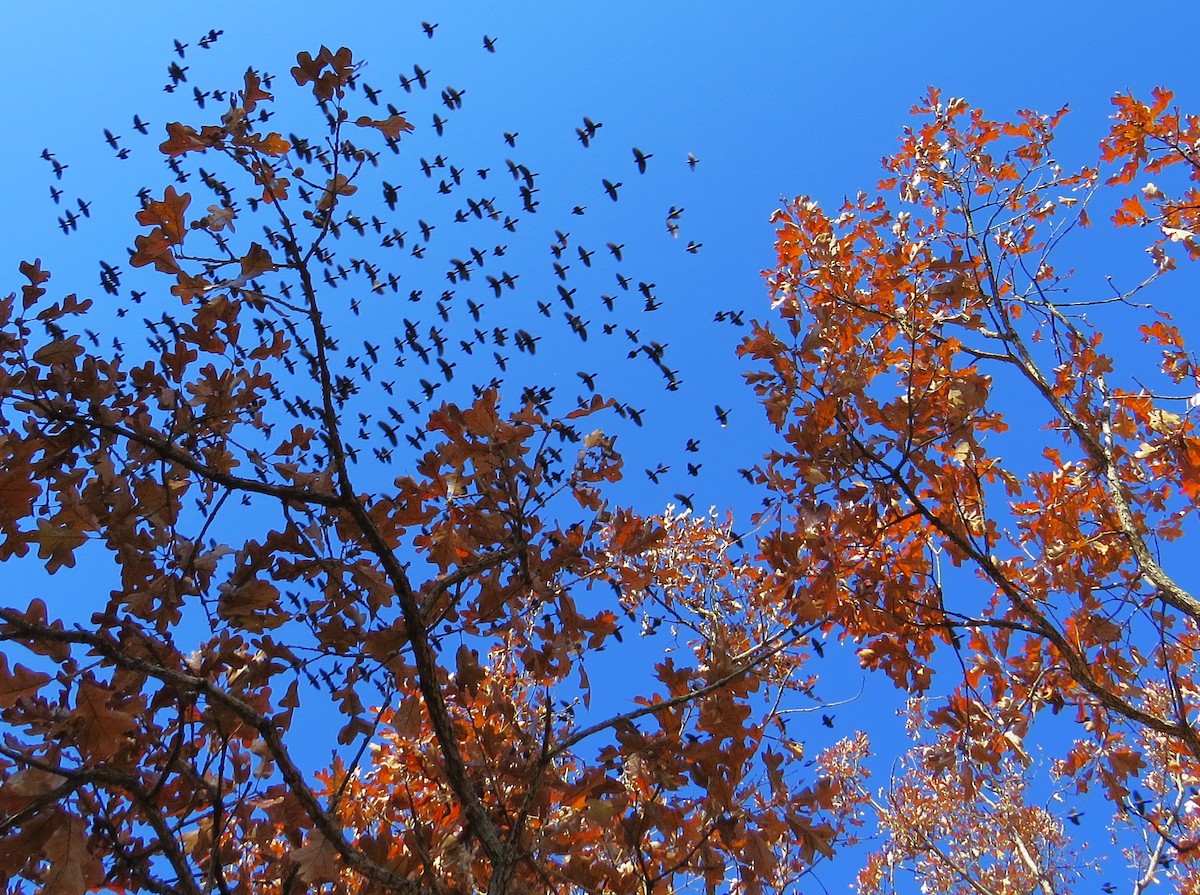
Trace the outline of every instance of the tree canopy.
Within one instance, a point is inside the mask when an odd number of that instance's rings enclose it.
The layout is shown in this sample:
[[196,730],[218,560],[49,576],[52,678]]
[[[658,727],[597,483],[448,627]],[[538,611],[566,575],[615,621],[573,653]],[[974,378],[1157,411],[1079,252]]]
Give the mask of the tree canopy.
[[[63,606],[11,592],[0,607],[0,856],[13,892],[554,892],[795,891],[822,862],[859,859],[861,892],[899,891],[912,876],[934,892],[1064,891],[1101,876],[1068,834],[1090,789],[1107,801],[1134,892],[1161,878],[1194,892],[1200,750],[1193,673],[1199,611],[1178,552],[1198,495],[1197,368],[1159,296],[1177,264],[1200,257],[1200,120],[1179,114],[1169,92],[1115,98],[1115,118],[1093,164],[1073,169],[1056,159],[1053,138],[1065,115],[1022,112],[1006,123],[931,89],[876,186],[829,213],[804,196],[775,212],[777,261],[739,353],[775,435],[746,477],[763,499],[754,520],[701,511],[689,494],[649,513],[621,502],[618,428],[640,424],[643,407],[596,387],[592,370],[555,392],[545,366],[509,371],[559,343],[609,337],[665,391],[679,386],[664,343],[633,324],[658,306],[654,283],[623,266],[621,243],[595,250],[556,229],[554,293],[529,301],[504,255],[540,202],[538,173],[511,157],[504,172],[421,159],[473,244],[444,260],[430,241],[438,222],[391,223],[403,185],[387,178],[416,120],[380,100],[348,48],[301,53],[289,79],[251,70],[194,124],[168,123],[159,148],[178,184],[145,189],[127,264],[101,263],[106,300],[60,292],[39,259],[21,264],[19,289],[0,301],[0,561],[96,571],[96,589]],[[853,650],[857,663],[912,697],[905,722],[914,744],[890,773],[860,731],[821,751],[805,748],[814,727],[832,725],[818,675],[825,650]],[[1151,234],[1149,274],[1132,284],[1073,276],[1070,252],[1102,230],[1088,217]],[[404,268],[437,251],[448,286],[440,297],[401,284]],[[289,81],[313,98],[317,135],[274,110]],[[574,285],[605,255],[618,284],[592,296]],[[1147,348],[1106,353],[1105,332],[1135,326]],[[467,91],[449,87],[432,119],[439,136]],[[145,343],[133,344],[119,320],[136,304],[145,315]],[[653,153],[634,147],[627,178],[653,174]],[[338,754],[318,763],[305,747],[327,734]],[[408,92],[430,90],[420,66],[400,79]],[[585,148],[603,125],[584,117],[577,135]],[[664,225],[674,237],[684,210],[672,205]],[[612,203],[624,184],[603,179]]]

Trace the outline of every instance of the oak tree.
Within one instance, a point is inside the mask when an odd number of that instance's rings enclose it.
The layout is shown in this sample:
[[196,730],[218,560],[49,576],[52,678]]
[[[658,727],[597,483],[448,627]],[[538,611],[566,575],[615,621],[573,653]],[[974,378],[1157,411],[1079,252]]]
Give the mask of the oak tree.
[[[739,552],[725,517],[670,509],[647,517],[609,498],[623,464],[608,426],[639,415],[637,407],[587,391],[565,402],[543,385],[514,386],[506,367],[558,338],[587,339],[587,319],[616,301],[566,288],[566,252],[591,268],[591,252],[559,230],[551,248],[561,285],[543,311],[521,295],[504,259],[505,242],[538,207],[536,172],[517,160],[490,178],[440,154],[420,166],[453,205],[451,224],[478,226],[478,244],[444,259],[431,221],[392,223],[404,184],[386,179],[405,151],[417,119],[381,103],[349,49],[300,53],[290,79],[314,98],[320,135],[305,137],[280,124],[273,93],[287,81],[250,69],[234,90],[195,91],[203,122],[167,124],[159,147],[176,182],[144,190],[128,264],[102,262],[101,297],[63,291],[38,259],[21,264],[21,287],[0,301],[0,561],[73,578],[70,600],[7,588],[0,614],[0,859],[11,891],[69,895],[98,890],[172,893],[673,891],[698,881],[709,890],[784,891],[827,855],[855,809],[849,778],[804,755],[802,720],[786,715],[812,706],[807,638],[820,622],[807,601],[778,600],[775,572]],[[451,289],[425,294],[399,282],[436,255]],[[432,118],[437,135],[452,127],[466,91],[447,87]],[[677,384],[658,341],[630,354]],[[404,90],[433,97],[426,68],[402,75]],[[119,319],[136,308],[147,330],[136,343]],[[540,316],[566,319],[555,337],[533,328]],[[187,82],[186,66],[172,62],[170,87]],[[652,283],[640,282],[648,312],[658,305]],[[618,267],[619,289],[636,279]],[[634,151],[640,172],[653,154]]]
[[[1174,109],[1172,93],[1159,89],[1148,102],[1117,95],[1113,122],[1093,164],[1074,169],[1057,157],[1054,138],[1067,110],[994,121],[962,99],[928,92],[876,190],[857,194],[832,213],[802,196],[776,213],[778,263],[768,276],[773,312],[741,346],[754,365],[748,377],[780,437],[754,475],[768,494],[761,551],[780,603],[856,647],[862,667],[879,671],[914,698],[910,722],[920,741],[886,792],[858,791],[865,822],[883,833],[859,880],[864,892],[897,891],[903,867],[917,872],[928,892],[1065,891],[1085,867],[1064,833],[1080,820],[1071,798],[1093,789],[1107,798],[1131,867],[1130,892],[1167,877],[1182,891],[1196,891],[1200,837],[1196,797],[1200,767],[1196,665],[1200,609],[1180,540],[1192,525],[1200,487],[1200,439],[1196,427],[1200,370],[1170,312],[1191,298],[1166,291],[1177,266],[1200,257],[1200,120]],[[1147,236],[1149,261],[1140,272],[1114,266],[1124,245],[1108,224]],[[1039,766],[1052,776],[1035,797],[1030,781]]]

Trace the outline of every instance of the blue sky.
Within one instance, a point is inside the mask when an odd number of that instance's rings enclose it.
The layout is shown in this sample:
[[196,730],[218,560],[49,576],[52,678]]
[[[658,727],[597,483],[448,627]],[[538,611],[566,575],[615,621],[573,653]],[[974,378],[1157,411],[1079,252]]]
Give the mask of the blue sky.
[[[1170,84],[1186,108],[1193,85],[1188,39],[1200,15],[1190,4],[1157,4],[1154,19],[1136,27],[1119,3],[759,3],[740,8],[705,2],[570,4],[538,3],[352,4],[331,8],[307,2],[248,18],[243,6],[221,2],[171,7],[139,2],[101,10],[88,4],[22,8],[9,22],[11,70],[23,79],[0,99],[11,127],[4,147],[11,172],[4,228],[0,262],[11,271],[19,260],[42,255],[63,282],[72,262],[91,267],[133,232],[134,190],[152,179],[155,141],[133,134],[129,118],[136,111],[160,133],[165,119],[203,120],[185,95],[163,93],[174,37],[188,44],[189,85],[234,86],[247,65],[286,76],[298,49],[346,45],[369,64],[363,78],[404,110],[416,104],[397,87],[396,73],[418,63],[432,71],[432,84],[463,86],[471,130],[463,152],[503,163],[502,131],[521,131],[520,148],[562,190],[558,208],[546,201],[539,223],[548,231],[569,224],[595,228],[595,238],[632,230],[631,252],[665,300],[655,323],[686,388],[659,397],[658,414],[677,426],[695,418],[698,404],[739,405],[736,429],[698,429],[709,452],[701,488],[725,504],[737,489],[736,467],[750,462],[763,438],[756,409],[748,405],[732,350],[743,330],[708,325],[717,310],[743,308],[747,320],[766,312],[760,271],[772,262],[770,215],[782,197],[809,193],[828,206],[877,180],[879,158],[892,150],[911,106],[931,83],[1000,117],[1026,106],[1048,111],[1071,104],[1062,144],[1086,161],[1103,129],[1112,93]],[[37,156],[46,146],[70,167],[59,187],[110,215],[64,240],[54,226],[58,209],[48,199],[49,165]],[[438,152],[425,102],[401,164]],[[605,125],[586,152],[572,133],[584,114]],[[671,205],[685,208],[681,240],[673,244],[660,223]],[[104,127],[121,136],[132,157],[119,163],[102,141]],[[654,154],[647,177],[635,175],[629,151],[635,144]],[[619,206],[610,207],[599,186],[601,176],[625,183]],[[200,51],[194,44],[211,27],[225,32],[212,50]],[[585,220],[568,216],[576,202],[589,207]],[[497,38],[494,56],[481,47],[484,33]],[[422,33],[421,20],[439,24],[432,41]],[[702,160],[693,173],[683,163],[689,151]],[[690,240],[703,244],[695,256],[679,251]]]
[[[166,120],[205,121],[189,98],[191,85],[237,87],[247,65],[274,73],[279,97],[293,90],[288,72],[298,51],[345,45],[368,64],[362,78],[411,116],[418,127],[396,161],[405,214],[416,220],[437,202],[414,161],[443,151],[469,171],[490,164],[501,175],[507,154],[532,160],[548,184],[539,218],[512,240],[513,263],[540,268],[542,288],[554,289],[545,249],[556,228],[571,228],[573,244],[599,251],[595,270],[572,269],[599,282],[607,238],[624,240],[635,280],[654,284],[664,306],[638,327],[667,346],[666,363],[680,372],[681,389],[667,393],[653,366],[620,362],[630,344],[594,335],[606,318],[591,310],[592,337],[585,347],[560,326],[522,376],[575,390],[574,372],[595,361],[603,382],[648,413],[646,427],[620,431],[629,461],[622,497],[649,512],[679,492],[694,496],[697,507],[732,507],[743,520],[755,506],[736,469],[754,463],[769,435],[732,352],[744,329],[712,323],[717,311],[738,311],[748,320],[769,313],[760,271],[773,261],[770,216],[781,198],[809,193],[828,206],[875,183],[914,102],[933,84],[1002,118],[1021,108],[1074,110],[1062,130],[1062,153],[1078,164],[1092,160],[1114,92],[1169,85],[1183,108],[1200,108],[1193,44],[1200,8],[1190,3],[1149,4],[1136,18],[1126,3],[768,2],[739,5],[713,2],[314,3],[301,0],[281,7],[215,2],[196,4],[23,4],[6,14],[6,58],[11,84],[0,96],[0,116],[9,123],[2,149],[9,176],[0,233],[0,265],[15,285],[17,262],[41,256],[60,289],[98,295],[97,258],[119,258],[135,233],[136,188],[169,182],[153,151]],[[464,107],[442,141],[428,124],[437,96],[407,96],[396,78],[416,63],[431,71],[430,88],[464,88]],[[48,186],[93,203],[93,214],[68,238],[58,232]],[[189,65],[189,83],[173,96],[163,91],[169,61]],[[690,436],[700,440],[700,476],[685,473],[681,446]],[[585,115],[604,124],[586,150],[573,133]],[[641,471],[662,454],[673,468],[656,488]],[[662,223],[670,206],[683,207],[680,238],[672,240]],[[39,154],[47,146],[68,168],[59,182]],[[856,694],[860,680],[852,668],[829,696]],[[103,142],[107,127],[132,154],[121,162]],[[653,155],[645,175],[638,174],[630,152],[634,145]],[[134,112],[152,123],[152,138],[139,138],[130,125]],[[213,27],[225,31],[211,50],[199,50],[196,41]],[[600,178],[622,182],[620,202],[606,199]],[[526,305],[504,307],[514,321],[537,320]],[[893,701],[883,694],[854,708],[856,716]],[[730,426],[719,426],[712,406],[731,408]],[[190,44],[182,61],[171,50],[175,38]],[[504,147],[502,132],[518,131],[517,148]],[[432,40],[422,34],[421,20],[438,24]],[[451,257],[462,249],[439,241],[437,251]],[[485,33],[496,39],[494,55],[481,46]],[[700,159],[694,171],[685,164],[689,151]],[[1137,265],[1136,253],[1112,264]]]

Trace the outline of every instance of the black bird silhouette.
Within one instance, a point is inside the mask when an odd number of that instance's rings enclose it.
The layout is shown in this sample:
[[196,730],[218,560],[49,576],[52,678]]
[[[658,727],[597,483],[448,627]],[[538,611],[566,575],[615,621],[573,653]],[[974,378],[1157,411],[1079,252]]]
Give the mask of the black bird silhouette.
[[140,134],[144,135],[148,134],[148,123],[141,120],[139,116],[135,114],[133,117],[133,126]]
[[646,161],[654,156],[652,154],[644,153],[637,147],[633,147],[632,151],[634,156],[635,163],[638,168],[639,172],[644,174],[646,170]]
[[486,50],[491,53],[495,53],[495,46],[496,40],[485,34],[483,37],[483,45]]
[[431,23],[427,21],[423,21],[421,24],[423,30],[427,37],[432,38],[435,30],[438,26],[439,23]]
[[687,164],[690,170],[694,171],[697,164],[699,160],[692,152],[688,152],[687,157]]
[[620,182],[613,183],[607,179],[602,179],[602,184],[607,194],[614,202],[617,201],[618,197],[617,191],[623,184]]

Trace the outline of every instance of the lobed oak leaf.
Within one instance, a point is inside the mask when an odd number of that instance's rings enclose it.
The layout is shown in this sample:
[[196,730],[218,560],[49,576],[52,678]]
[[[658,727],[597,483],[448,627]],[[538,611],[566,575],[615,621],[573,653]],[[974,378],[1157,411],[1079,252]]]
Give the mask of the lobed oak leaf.
[[218,232],[228,227],[231,232],[236,232],[234,221],[237,213],[233,207],[214,205],[208,206],[209,214],[198,222],[199,226],[212,232]]
[[322,46],[322,55],[334,74],[342,81],[350,77],[354,72],[355,67],[352,56],[352,51],[344,46],[334,52]]
[[619,807],[615,800],[609,797],[589,798],[585,802],[582,814],[588,820],[602,827],[610,826],[618,814]]
[[65,339],[57,339],[39,348],[33,355],[33,361],[46,366],[72,366],[75,359],[85,352],[79,344],[79,336],[72,336]]
[[42,880],[41,895],[83,895],[101,884],[105,877],[102,863],[89,851],[88,823],[81,817],[70,813],[59,823],[45,847],[45,858],[49,866]]
[[612,530],[609,541],[609,548],[615,552],[630,555],[636,555],[661,542],[666,538],[666,531],[653,520],[646,520],[624,509],[618,509],[611,519]]
[[462,690],[475,696],[478,692],[479,685],[487,679],[487,671],[479,664],[478,652],[463,644],[459,648],[456,654],[456,683]]
[[[335,92],[341,93],[342,89],[354,72],[354,65],[351,52],[348,48],[342,47],[335,53],[322,45],[316,58],[304,51],[297,55],[297,64],[290,71],[299,86],[312,82],[314,95],[319,100],[330,100]],[[331,68],[329,72],[322,73],[327,64]]]
[[172,243],[160,226],[156,227],[148,234],[138,235],[135,239],[135,251],[130,258],[130,264],[134,267],[141,267],[152,263],[156,270],[165,273],[180,273],[180,268],[172,253]]
[[311,81],[315,81],[319,76],[324,64],[323,54],[318,54],[318,58],[314,59],[308,51],[301,51],[297,57],[297,65],[290,70],[298,86],[302,86]]
[[1115,775],[1122,779],[1135,775],[1147,765],[1143,756],[1140,752],[1127,747],[1110,750],[1105,757]]
[[1181,435],[1174,441],[1175,453],[1180,470],[1180,488],[1192,501],[1200,501],[1200,437]]
[[177,283],[169,289],[172,294],[178,297],[186,303],[190,299],[203,295],[213,286],[205,277],[190,275],[180,270],[177,274]]
[[587,405],[579,407],[569,412],[565,415],[564,419],[577,419],[597,412],[601,410],[616,406],[617,402],[611,398],[606,399],[602,398],[598,395],[592,395],[590,402]]
[[814,825],[810,820],[793,812],[788,812],[787,821],[795,838],[803,859],[809,864],[813,863],[818,853],[827,858],[834,858],[833,840],[836,832],[827,824]]
[[1145,222],[1149,216],[1137,196],[1127,196],[1112,217],[1113,223],[1119,226],[1127,226]]
[[0,784],[0,808],[10,817],[21,811],[65,782],[66,778],[60,775],[34,767],[25,767],[10,776]]
[[255,109],[258,102],[273,100],[273,95],[261,88],[261,80],[257,73],[251,68],[246,71],[244,81],[245,85],[242,94],[242,103],[247,114]]
[[32,599],[24,613],[13,610],[4,610],[5,614],[15,616],[17,624],[13,625],[0,624],[0,633],[4,634],[5,638],[22,644],[36,655],[46,656],[60,663],[67,661],[71,653],[70,645],[55,638],[30,638],[19,634],[19,623],[24,622],[43,627],[49,626],[53,631],[63,631],[63,624],[60,619],[49,623],[46,604],[42,599]]
[[217,608],[220,617],[233,624],[248,631],[259,632],[279,627],[287,621],[287,615],[278,609],[280,590],[269,582],[256,578],[235,585],[231,584],[222,585]]
[[178,122],[171,122],[166,125],[168,139],[159,145],[159,150],[171,158],[195,151],[203,151],[216,144],[211,135],[206,137],[191,127]]
[[297,874],[301,880],[311,885],[336,882],[339,878],[340,871],[335,847],[319,832],[314,830],[310,835],[308,844],[292,851],[288,857],[296,865]]
[[160,227],[167,241],[171,244],[182,244],[186,231],[183,215],[191,201],[190,193],[177,194],[173,186],[167,186],[162,200],[152,201],[136,214],[137,221],[145,226]]
[[373,127],[379,130],[386,137],[392,140],[398,139],[402,133],[414,131],[414,126],[401,115],[397,114],[385,119],[373,119],[368,116],[361,116],[353,122],[360,127]]
[[64,566],[70,568],[75,566],[74,551],[88,540],[86,533],[77,528],[58,524],[51,520],[39,519],[37,531],[31,539],[39,545],[38,557],[46,561],[47,572],[53,573]]
[[326,185],[324,192],[317,204],[318,210],[327,211],[333,208],[339,195],[351,195],[357,192],[357,188],[344,173],[338,172]]
[[253,242],[241,260],[241,277],[248,281],[268,272],[275,270],[276,266],[272,260],[268,251],[257,243]]
[[291,143],[285,139],[278,133],[272,132],[254,142],[254,147],[265,154],[277,156],[286,154],[291,148]]
[[32,264],[22,261],[19,265],[20,273],[30,281],[28,285],[22,287],[23,308],[28,309],[47,291],[40,285],[50,278],[50,273],[41,269],[41,262],[39,257]]
[[39,311],[36,319],[43,321],[53,321],[67,315],[77,315],[85,313],[90,307],[93,302],[89,299],[80,300],[74,292],[64,297],[61,301]]
[[109,704],[116,695],[109,687],[85,679],[79,685],[76,697],[76,706],[71,715],[71,724],[77,742],[89,761],[104,762],[112,759],[125,745],[138,726],[133,714],[113,708]]
[[20,664],[15,664],[10,672],[6,656],[0,652],[0,709],[11,708],[20,698],[34,696],[41,687],[53,680],[50,675],[33,671]]
[[42,486],[32,478],[28,469],[12,465],[12,457],[3,457],[5,468],[0,473],[0,530],[8,529],[11,524],[30,515],[34,501],[42,494]]

